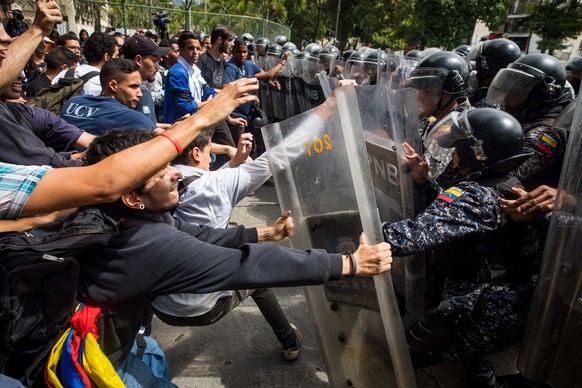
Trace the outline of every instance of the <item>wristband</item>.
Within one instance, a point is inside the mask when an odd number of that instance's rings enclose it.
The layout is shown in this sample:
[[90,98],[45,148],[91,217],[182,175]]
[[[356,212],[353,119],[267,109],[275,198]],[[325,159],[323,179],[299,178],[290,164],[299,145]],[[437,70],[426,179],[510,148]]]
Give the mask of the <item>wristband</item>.
[[351,261],[350,275],[347,277],[352,278],[356,275],[357,269],[357,264],[355,256],[351,253],[346,251],[345,253],[349,258]]
[[179,154],[181,154],[183,152],[183,148],[182,146],[176,138],[170,133],[166,131],[159,133],[159,136],[162,136],[168,139],[175,147],[178,153]]

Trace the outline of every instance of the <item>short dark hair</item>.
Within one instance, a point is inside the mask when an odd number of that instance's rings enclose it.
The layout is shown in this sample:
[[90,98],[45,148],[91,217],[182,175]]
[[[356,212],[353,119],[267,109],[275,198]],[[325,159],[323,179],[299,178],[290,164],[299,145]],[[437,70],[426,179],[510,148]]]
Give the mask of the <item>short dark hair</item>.
[[171,47],[172,44],[176,44],[179,45],[178,40],[179,39],[162,39],[158,45],[160,47]]
[[179,48],[183,49],[185,47],[186,41],[192,39],[200,41],[199,36],[191,32],[183,32],[178,39],[178,44]]
[[77,61],[77,55],[70,50],[64,47],[55,47],[46,55],[45,60],[48,70],[54,70],[58,68],[63,64],[66,64],[69,68],[75,65]]
[[[86,151],[83,159],[84,165],[93,165],[110,156],[123,150],[150,140],[157,136],[155,132],[150,130],[131,129],[125,128],[122,129],[116,128],[108,131],[93,140]],[[133,189],[141,193],[145,186],[145,182]]]
[[127,59],[119,58],[114,58],[104,64],[100,72],[100,81],[103,88],[108,84],[110,80],[114,80],[120,82],[124,80],[128,75],[133,73],[139,71],[139,66],[133,61]]
[[78,41],[79,40],[77,36],[70,33],[66,33],[59,36],[56,42],[57,46],[63,47],[66,46],[68,40],[74,40]]
[[175,165],[179,164],[186,165],[188,164],[188,159],[189,155],[193,149],[197,147],[201,150],[208,145],[209,142],[212,138],[214,132],[214,128],[210,128],[203,131],[187,146],[185,148],[182,153],[177,156],[171,163]]
[[247,44],[242,38],[238,37],[236,39],[235,37],[233,49],[240,46],[247,46]]
[[214,25],[211,34],[211,44],[214,45],[214,44],[219,37],[223,38],[224,41],[230,37],[234,36],[234,33],[230,27],[226,25],[220,24],[216,24],[218,25]]
[[113,37],[102,32],[93,32],[88,39],[85,44],[84,51],[85,58],[89,64],[96,64],[102,61],[106,53],[111,57],[115,51],[115,49],[117,46],[117,41]]

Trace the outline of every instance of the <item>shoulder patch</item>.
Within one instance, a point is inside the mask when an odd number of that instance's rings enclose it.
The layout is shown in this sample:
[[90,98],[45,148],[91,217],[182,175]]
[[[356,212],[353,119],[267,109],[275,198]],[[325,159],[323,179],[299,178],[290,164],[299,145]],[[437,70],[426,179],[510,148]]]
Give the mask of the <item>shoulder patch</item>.
[[461,197],[464,193],[463,191],[456,187],[452,187],[448,189],[443,193],[436,198],[439,199],[443,200],[448,203],[454,202],[456,200]]
[[536,145],[536,149],[537,148],[546,154],[551,156],[555,150],[557,143],[551,138],[545,134],[543,134]]

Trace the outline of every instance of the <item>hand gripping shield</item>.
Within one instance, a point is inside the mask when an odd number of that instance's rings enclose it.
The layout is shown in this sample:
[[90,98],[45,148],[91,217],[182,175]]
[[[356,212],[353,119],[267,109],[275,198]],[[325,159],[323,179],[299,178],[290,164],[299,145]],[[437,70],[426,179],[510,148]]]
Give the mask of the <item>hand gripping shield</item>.
[[577,105],[561,175],[557,197],[548,233],[538,280],[519,355],[517,366],[521,373],[530,380],[549,383],[556,388],[577,386],[582,380],[582,369],[580,365],[580,350],[582,346],[582,263],[580,255],[582,248],[582,183],[579,170],[582,163],[582,102],[579,98]]
[[[319,107],[284,121],[262,128],[281,208],[292,210],[296,224],[295,237],[291,239],[293,247],[300,249],[323,248],[331,252],[352,252],[357,248],[359,235],[364,230],[370,244],[382,241],[382,237],[360,117],[357,113],[358,103],[354,87],[338,89],[335,97],[327,100]],[[306,296],[317,330],[318,337],[328,368],[328,375],[332,386],[386,386],[415,387],[415,379],[396,302],[390,272],[373,278],[356,278],[330,282],[323,286],[306,287]]]

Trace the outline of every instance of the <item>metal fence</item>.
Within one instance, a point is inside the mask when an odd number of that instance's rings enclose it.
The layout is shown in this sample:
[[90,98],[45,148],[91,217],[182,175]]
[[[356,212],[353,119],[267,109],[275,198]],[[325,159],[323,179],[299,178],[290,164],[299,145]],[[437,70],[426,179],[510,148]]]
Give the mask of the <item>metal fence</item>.
[[[73,30],[78,33],[82,28],[91,33],[95,31],[105,31],[107,27],[112,27],[117,31],[130,35],[139,29],[149,29],[159,33],[159,29],[154,23],[156,14],[167,13],[169,22],[167,26],[170,37],[182,30],[188,30],[210,34],[212,26],[219,23],[229,25],[238,36],[247,32],[252,34],[255,38],[264,37],[274,40],[276,36],[282,35],[290,38],[290,27],[257,17],[206,12],[198,7],[193,7],[193,2],[186,0],[182,3],[190,5],[172,5],[172,1],[152,0],[123,0],[111,1],[89,0],[58,0],[65,20],[63,24],[56,27],[60,34]],[[17,0],[27,18],[34,18],[35,0]]]

